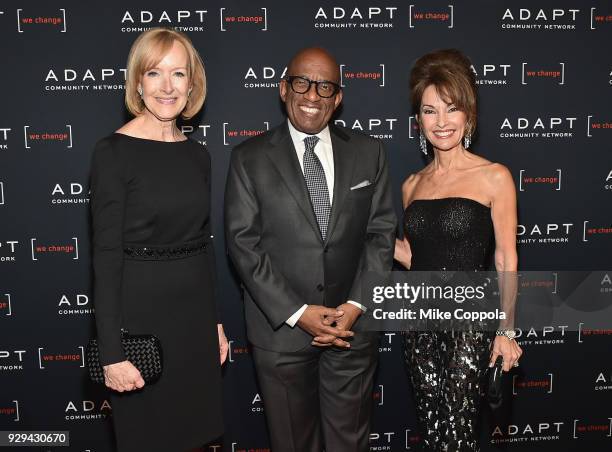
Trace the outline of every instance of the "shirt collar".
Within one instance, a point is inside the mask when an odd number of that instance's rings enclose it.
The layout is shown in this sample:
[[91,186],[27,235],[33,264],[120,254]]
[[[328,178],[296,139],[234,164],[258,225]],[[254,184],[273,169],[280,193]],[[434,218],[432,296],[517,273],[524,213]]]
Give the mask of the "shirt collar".
[[[294,142],[302,142],[306,137],[310,135],[297,130],[293,125],[289,119],[287,119],[290,134]],[[328,124],[325,128],[315,135],[320,139],[320,141],[326,144],[331,145],[331,139],[330,132]]]

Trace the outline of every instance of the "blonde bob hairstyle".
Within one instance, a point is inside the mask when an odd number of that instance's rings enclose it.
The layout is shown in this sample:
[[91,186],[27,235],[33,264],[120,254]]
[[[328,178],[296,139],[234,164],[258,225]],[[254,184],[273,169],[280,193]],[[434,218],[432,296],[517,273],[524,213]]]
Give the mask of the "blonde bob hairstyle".
[[192,89],[184,109],[181,113],[181,118],[188,119],[194,116],[203,106],[206,94],[206,79],[204,67],[202,60],[189,38],[184,34],[172,29],[157,27],[146,31],[139,36],[133,44],[129,53],[127,64],[127,70],[125,86],[125,104],[128,110],[132,115],[137,116],[143,113],[145,106],[143,101],[137,90],[138,85],[143,75],[158,64],[170,50],[175,40],[183,45],[188,55],[188,78]]

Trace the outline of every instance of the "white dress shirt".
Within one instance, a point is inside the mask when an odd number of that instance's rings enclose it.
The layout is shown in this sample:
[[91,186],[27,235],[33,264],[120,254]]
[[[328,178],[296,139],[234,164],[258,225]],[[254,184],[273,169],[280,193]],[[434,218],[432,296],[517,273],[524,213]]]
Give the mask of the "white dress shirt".
[[[329,127],[327,126],[316,135],[319,139],[314,149],[315,154],[321,162],[325,176],[329,193],[330,203],[333,203],[334,175],[334,170],[333,151]],[[300,165],[303,173],[305,164],[303,164],[305,149],[304,139],[311,135],[298,131],[288,119],[288,124],[289,130]],[[289,326],[294,327],[308,305],[304,304],[301,308],[292,315],[286,322]],[[365,312],[366,308],[360,304],[349,299],[347,302],[356,306]]]

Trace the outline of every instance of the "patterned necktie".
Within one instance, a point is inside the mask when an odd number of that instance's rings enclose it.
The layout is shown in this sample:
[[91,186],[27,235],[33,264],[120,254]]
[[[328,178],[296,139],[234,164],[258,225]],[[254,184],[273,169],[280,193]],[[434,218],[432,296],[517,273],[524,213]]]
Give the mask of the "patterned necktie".
[[323,240],[326,240],[329,218],[331,210],[330,200],[326,178],[322,165],[318,157],[314,154],[314,148],[319,140],[318,136],[309,136],[304,139],[305,147],[305,151],[303,160],[304,176],[309,193],[311,201]]

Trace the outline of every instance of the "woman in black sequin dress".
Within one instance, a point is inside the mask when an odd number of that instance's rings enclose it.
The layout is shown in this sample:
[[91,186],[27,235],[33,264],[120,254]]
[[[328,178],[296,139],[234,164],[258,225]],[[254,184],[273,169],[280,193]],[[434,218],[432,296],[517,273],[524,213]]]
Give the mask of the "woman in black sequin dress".
[[[93,242],[94,298],[98,339],[106,386],[110,388],[115,435],[119,452],[183,452],[203,445],[222,435],[221,396],[221,365],[227,355],[228,343],[217,315],[214,296],[215,262],[211,237],[210,200],[211,158],[206,148],[184,136],[175,124],[178,115],[189,118],[200,110],[205,97],[205,76],[201,60],[187,36],[173,30],[153,29],[142,34],[134,43],[128,59],[126,86],[126,106],[136,117],[111,135],[99,141],[94,151],[91,174],[91,197]],[[160,339],[164,364],[161,379],[146,386],[137,368],[126,358],[119,338],[122,327],[132,334],[153,334]]]
[[[433,160],[421,171],[408,177],[402,187],[405,240],[397,240],[395,258],[407,268],[414,271],[434,271],[449,270],[464,271],[485,270],[492,252],[497,272],[516,272],[517,258],[515,237],[517,224],[515,187],[510,172],[503,165],[491,162],[467,150],[476,124],[476,87],[469,60],[457,50],[443,50],[428,54],[418,59],[411,73],[412,100],[421,132],[420,142],[422,151],[433,155]],[[510,338],[512,323],[503,321],[491,347],[494,332],[476,331],[414,331],[405,333],[405,358],[413,388],[423,449],[427,451],[479,451],[477,428],[479,398],[482,376],[488,364],[493,363],[498,355],[503,355],[505,372],[516,364],[522,352],[517,343]],[[517,288],[511,284],[504,287],[507,295]]]

